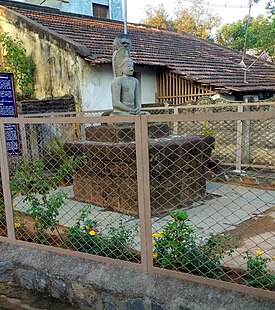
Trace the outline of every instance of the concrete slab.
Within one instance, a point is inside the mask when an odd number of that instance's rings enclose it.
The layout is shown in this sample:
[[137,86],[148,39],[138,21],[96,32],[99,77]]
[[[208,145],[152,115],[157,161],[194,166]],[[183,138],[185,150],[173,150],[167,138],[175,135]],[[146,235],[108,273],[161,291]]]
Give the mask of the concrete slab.
[[[275,191],[241,186],[233,184],[229,185],[223,183],[207,182],[207,195],[205,199],[195,202],[186,209],[190,218],[190,223],[195,229],[197,236],[201,239],[207,238],[212,234],[221,233],[227,231],[233,231],[243,223],[267,212],[275,205]],[[68,187],[60,188],[53,192],[63,191],[68,195],[68,199],[60,211],[58,218],[60,224],[67,226],[74,226],[83,208],[90,207],[90,212],[88,218],[96,220],[100,222],[102,231],[107,234],[109,226],[118,227],[120,220],[128,230],[136,230],[135,248],[140,250],[139,222],[138,218],[107,210],[96,205],[79,202],[73,199],[73,189],[71,185]],[[264,232],[264,235],[258,234],[254,236],[248,237],[244,240],[242,245],[236,252],[232,258],[228,258],[227,263],[231,262],[234,266],[244,263],[243,254],[248,249],[254,251],[261,250],[270,252],[269,254],[275,256],[275,251],[271,246],[275,244],[274,233]],[[152,233],[157,232],[162,230],[168,221],[171,221],[171,217],[168,215],[165,216],[152,218]],[[25,212],[29,209],[30,205],[24,201],[24,196],[14,197],[15,209]],[[272,214],[275,221],[275,210]]]

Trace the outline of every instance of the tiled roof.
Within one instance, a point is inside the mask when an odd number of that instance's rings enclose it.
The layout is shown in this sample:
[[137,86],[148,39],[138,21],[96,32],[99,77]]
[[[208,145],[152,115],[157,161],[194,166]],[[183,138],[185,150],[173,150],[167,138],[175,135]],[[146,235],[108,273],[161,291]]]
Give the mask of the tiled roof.
[[[238,65],[241,59],[241,54],[237,52],[187,34],[180,34],[173,32],[136,24],[129,24],[128,28],[130,36],[132,40],[132,58],[136,64],[144,65],[165,67],[189,79],[203,83],[208,83],[215,86],[223,87],[238,91],[275,90],[275,67],[271,63],[260,60],[255,63],[247,72],[247,79],[248,83],[244,83],[244,71]],[[79,44],[88,49],[90,57],[85,58],[93,64],[111,63],[112,55],[112,44],[114,39],[119,33],[123,32],[123,23],[115,21],[99,19],[92,17],[61,12],[59,10],[53,9],[10,1],[4,1],[0,0],[0,5],[4,6],[59,34],[65,40]],[[244,62],[249,66],[256,58],[247,55]]]

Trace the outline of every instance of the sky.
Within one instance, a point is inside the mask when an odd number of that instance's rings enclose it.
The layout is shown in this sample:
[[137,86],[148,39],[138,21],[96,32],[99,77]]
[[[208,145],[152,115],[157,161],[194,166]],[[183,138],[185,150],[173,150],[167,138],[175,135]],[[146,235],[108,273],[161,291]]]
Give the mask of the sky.
[[[213,12],[218,14],[222,19],[222,24],[227,23],[232,23],[243,18],[246,14],[247,16],[249,11],[248,6],[249,0],[205,0],[205,1],[213,11]],[[171,14],[173,14],[174,5],[176,1],[174,0],[127,0],[127,8],[128,20],[129,22],[138,23],[146,17],[144,10],[146,5],[150,5],[155,6],[163,3],[167,11]],[[268,0],[262,0],[257,4],[253,4],[251,11],[251,16],[255,17],[261,14],[265,15],[265,4]],[[188,0],[185,0],[185,1],[188,6]]]

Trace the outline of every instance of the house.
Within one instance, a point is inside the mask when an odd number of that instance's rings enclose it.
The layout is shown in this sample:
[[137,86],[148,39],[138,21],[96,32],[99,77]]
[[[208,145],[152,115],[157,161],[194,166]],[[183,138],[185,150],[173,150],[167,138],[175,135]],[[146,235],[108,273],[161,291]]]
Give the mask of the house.
[[80,14],[98,17],[104,18],[108,18],[116,20],[122,20],[123,16],[122,11],[122,0],[80,0],[82,1],[76,0],[41,0],[15,0],[15,1],[45,6],[55,8],[65,12]]
[[[8,32],[14,37],[18,36],[25,44],[28,54],[32,56],[37,65],[36,78],[36,98],[60,97],[66,95],[71,95],[75,98],[78,110],[111,109],[111,82],[113,78],[112,67],[112,46],[114,38],[124,30],[123,22],[110,20],[63,12],[57,9],[10,1],[0,0],[0,31]],[[243,100],[243,96],[248,95],[253,96],[255,100],[270,98],[275,92],[275,69],[273,64],[260,59],[246,71],[240,66],[241,54],[235,51],[187,34],[182,34],[137,24],[129,24],[128,28],[132,43],[131,55],[135,63],[135,76],[140,80],[140,94],[142,103],[150,103],[170,101],[174,104],[178,104],[207,95],[210,96],[222,94],[234,100]],[[247,66],[255,62],[255,57],[247,55],[244,60]]]

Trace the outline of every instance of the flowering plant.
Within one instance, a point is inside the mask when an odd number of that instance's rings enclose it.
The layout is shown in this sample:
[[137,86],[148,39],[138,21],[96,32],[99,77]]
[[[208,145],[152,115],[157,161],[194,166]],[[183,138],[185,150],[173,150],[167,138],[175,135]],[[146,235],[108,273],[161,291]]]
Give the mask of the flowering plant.
[[100,222],[88,219],[90,211],[90,207],[82,209],[82,210],[78,219],[75,225],[69,228],[66,240],[67,245],[78,251],[96,255],[119,259],[127,260],[133,258],[133,254],[131,250],[133,247],[133,240],[135,232],[135,229],[131,230],[126,229],[121,220],[117,226],[109,226],[106,233],[103,233],[104,230],[99,228],[102,226]]
[[247,284],[257,288],[261,288],[270,289],[270,290],[275,289],[275,274],[271,272],[268,268],[267,263],[271,261],[271,258],[262,256],[265,254],[261,251],[257,251],[255,256],[254,255],[248,251],[246,252],[247,266],[244,274]]
[[233,249],[236,247],[234,238],[224,234],[215,235],[211,235],[207,241],[201,243],[197,237],[196,238],[195,232],[188,222],[189,221],[189,217],[187,213],[183,211],[178,211],[171,213],[172,221],[167,223],[162,232],[156,233],[152,235],[154,242],[153,258],[162,267],[175,269],[179,271],[183,271],[198,275],[214,278],[221,278],[224,274],[221,262],[222,258],[226,255],[230,255],[233,253]]

